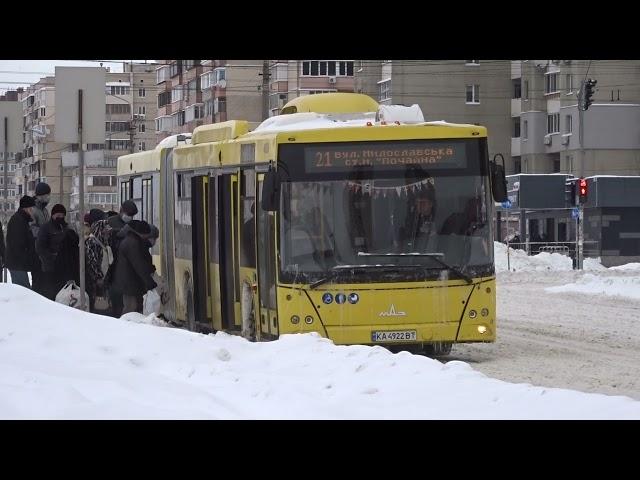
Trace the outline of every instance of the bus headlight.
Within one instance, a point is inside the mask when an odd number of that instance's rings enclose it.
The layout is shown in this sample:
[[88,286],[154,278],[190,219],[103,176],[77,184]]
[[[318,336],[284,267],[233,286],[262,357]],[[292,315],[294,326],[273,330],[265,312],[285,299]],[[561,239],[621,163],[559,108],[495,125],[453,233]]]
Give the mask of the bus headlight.
[[486,326],[482,325],[481,325],[477,327],[478,332],[481,334],[482,334],[486,333],[487,329]]
[[312,324],[314,320],[312,316],[306,316],[305,319],[305,323],[308,324]]
[[474,310],[470,310],[468,315],[469,315],[470,318],[473,319],[477,317],[477,312]]
[[291,318],[291,323],[294,324],[298,324],[300,320],[299,316],[295,315],[294,314]]

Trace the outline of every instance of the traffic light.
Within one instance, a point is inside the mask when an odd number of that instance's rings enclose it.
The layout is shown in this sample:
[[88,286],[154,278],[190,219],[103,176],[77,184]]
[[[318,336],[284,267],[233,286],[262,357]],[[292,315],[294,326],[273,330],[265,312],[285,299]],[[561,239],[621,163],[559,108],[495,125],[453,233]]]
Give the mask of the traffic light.
[[597,80],[589,79],[584,83],[584,105],[583,109],[586,111],[593,102],[593,96],[595,92],[595,87],[597,83]]
[[576,206],[576,199],[577,195],[576,188],[577,183],[576,179],[570,179],[565,182],[565,201],[567,206],[572,207]]
[[578,181],[578,193],[579,203],[586,203],[588,194],[588,189],[587,180],[584,178],[580,178]]

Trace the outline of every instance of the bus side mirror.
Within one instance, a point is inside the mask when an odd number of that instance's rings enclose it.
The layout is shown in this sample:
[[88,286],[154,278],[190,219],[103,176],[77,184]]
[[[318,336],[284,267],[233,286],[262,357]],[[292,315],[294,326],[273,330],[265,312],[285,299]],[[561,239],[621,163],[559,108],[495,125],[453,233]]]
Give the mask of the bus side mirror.
[[261,206],[264,211],[277,211],[279,207],[280,191],[280,179],[276,170],[270,168],[268,172],[265,174],[262,191]]
[[[493,161],[490,162],[491,182],[492,195],[496,202],[504,202],[508,200],[507,189],[507,184],[504,165],[504,157],[500,154],[496,154]],[[496,160],[498,156],[502,157],[503,164],[499,165]]]

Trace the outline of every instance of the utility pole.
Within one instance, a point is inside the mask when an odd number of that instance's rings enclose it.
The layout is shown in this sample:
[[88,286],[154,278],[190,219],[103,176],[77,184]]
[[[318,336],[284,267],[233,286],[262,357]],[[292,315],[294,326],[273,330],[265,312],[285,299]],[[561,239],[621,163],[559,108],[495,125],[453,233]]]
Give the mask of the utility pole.
[[[5,116],[4,119],[4,147],[4,170],[3,174],[4,190],[4,196],[3,217],[6,218],[6,210],[5,210],[8,199],[8,143],[9,139],[8,134],[8,117]],[[6,270],[3,265],[2,272],[2,281],[6,283],[7,281],[7,275]]]
[[262,83],[262,120],[266,120],[269,116],[269,75],[269,60],[263,60]]
[[80,306],[81,310],[85,310],[85,293],[86,289],[85,280],[85,250],[84,227],[85,202],[84,193],[84,184],[85,180],[84,175],[83,137],[82,135],[83,123],[82,112],[83,114],[83,89],[78,89],[78,125],[79,179],[79,217],[80,230],[79,234],[80,238],[79,247],[80,273]]

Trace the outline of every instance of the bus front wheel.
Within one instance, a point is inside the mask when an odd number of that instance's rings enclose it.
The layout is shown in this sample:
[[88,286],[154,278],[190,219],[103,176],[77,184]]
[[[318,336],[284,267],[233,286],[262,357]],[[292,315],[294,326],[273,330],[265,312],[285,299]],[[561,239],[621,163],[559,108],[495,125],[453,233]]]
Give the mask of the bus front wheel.
[[424,346],[424,354],[428,356],[438,357],[442,356],[446,356],[450,354],[452,349],[452,343],[448,342],[438,342],[430,344]]

